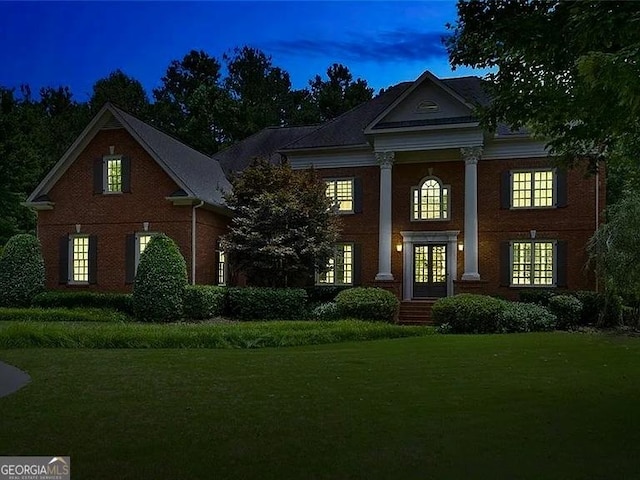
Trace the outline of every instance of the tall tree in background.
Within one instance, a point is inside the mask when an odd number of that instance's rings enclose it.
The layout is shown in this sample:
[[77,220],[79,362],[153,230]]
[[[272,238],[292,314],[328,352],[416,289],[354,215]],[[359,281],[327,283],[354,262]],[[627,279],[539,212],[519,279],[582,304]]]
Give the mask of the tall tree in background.
[[325,271],[338,234],[338,219],[326,195],[326,183],[312,170],[294,172],[288,164],[274,165],[265,160],[256,159],[249,167],[232,180],[233,192],[226,196],[227,204],[236,211],[229,232],[223,239],[223,246],[233,266],[246,274],[247,278],[253,285],[279,287],[302,285],[312,279],[316,271]]
[[476,68],[492,68],[493,72],[487,75],[489,92],[493,98],[493,103],[481,112],[484,123],[492,128],[502,121],[516,127],[525,126],[535,134],[548,139],[553,152],[570,164],[577,158],[589,158],[594,166],[601,159],[609,160],[612,168],[630,162],[637,166],[637,153],[640,143],[640,3],[623,1],[597,2],[536,0],[527,2],[517,1],[474,0],[458,2],[458,21],[448,27],[454,31],[447,44],[452,67],[464,65]]
[[280,126],[288,123],[289,112],[293,107],[293,99],[291,89],[291,82],[288,73],[280,68],[273,65],[271,57],[259,50],[245,46],[234,49],[233,54],[224,54],[228,74],[224,81],[224,85],[232,100],[231,109],[228,113],[229,122],[226,126],[227,132],[233,141],[239,141],[266,127],[275,125]]
[[221,128],[223,113],[229,109],[228,96],[221,86],[221,66],[218,60],[203,51],[192,50],[180,60],[172,61],[162,79],[162,87],[152,90],[155,101],[153,112],[154,122],[166,132],[174,135],[185,143],[204,153],[211,154],[215,153],[221,144],[227,141],[227,133]]
[[106,77],[98,80],[93,86],[93,92],[89,102],[90,109],[92,114],[97,113],[103,106],[107,102],[112,102],[128,112],[144,119],[148,118],[149,112],[149,99],[141,83],[137,80],[127,75],[118,69],[111,73]]
[[339,64],[334,64],[327,69],[327,80],[323,80],[318,74],[309,82],[311,91],[311,97],[318,109],[321,122],[330,120],[372,98],[374,88],[370,88],[365,80],[359,78],[354,81],[351,73],[346,66]]

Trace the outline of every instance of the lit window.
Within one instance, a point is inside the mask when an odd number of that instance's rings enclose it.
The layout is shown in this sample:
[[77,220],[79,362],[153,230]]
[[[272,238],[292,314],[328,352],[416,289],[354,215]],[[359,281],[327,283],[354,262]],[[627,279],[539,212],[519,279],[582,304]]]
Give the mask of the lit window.
[[353,285],[353,244],[337,244],[335,250],[333,257],[329,260],[328,265],[329,269],[325,273],[318,275],[317,283],[321,285]]
[[412,220],[449,220],[449,187],[444,185],[435,177],[427,177],[419,186],[412,188]]
[[140,233],[136,234],[136,245],[135,268],[137,272],[137,270],[141,256],[144,251],[149,243],[151,239],[155,234],[154,233],[150,233],[144,232],[146,233]]
[[550,207],[554,206],[554,170],[531,170],[529,171],[516,171],[512,172],[512,207],[517,208]]
[[109,156],[104,158],[104,193],[122,193],[122,156]]
[[336,180],[330,180],[326,181],[326,194],[327,196],[337,208],[338,213],[354,213],[354,179],[338,179]]
[[74,283],[89,283],[89,236],[81,235],[72,236],[71,247],[70,264],[70,281]]
[[555,254],[554,250],[554,242],[548,241],[518,241],[511,244],[511,284],[514,286],[553,286],[555,282],[554,279],[554,258]]
[[217,280],[217,285],[226,285],[226,256],[224,250],[218,250],[217,254],[218,254]]

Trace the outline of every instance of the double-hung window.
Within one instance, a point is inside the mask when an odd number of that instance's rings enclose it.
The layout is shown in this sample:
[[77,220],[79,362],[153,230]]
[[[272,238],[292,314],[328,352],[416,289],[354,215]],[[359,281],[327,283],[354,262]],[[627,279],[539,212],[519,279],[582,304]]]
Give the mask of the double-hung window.
[[104,193],[121,193],[123,190],[123,163],[122,156],[108,156],[104,157],[103,168],[103,183],[104,181],[103,189]]
[[344,243],[342,244],[336,244],[334,252],[328,263],[328,270],[317,277],[317,285],[352,285],[354,278],[354,245],[350,243]]
[[554,169],[533,169],[529,170],[515,170],[511,172],[511,208],[545,208],[554,207],[556,203],[556,175]]
[[89,283],[89,271],[90,267],[89,248],[90,237],[87,235],[71,235],[69,243],[69,283],[82,284]]
[[412,220],[416,221],[433,220],[449,220],[450,216],[450,204],[449,199],[450,187],[444,184],[437,178],[431,176],[426,178],[417,186],[412,188]]
[[326,180],[326,196],[331,200],[338,213],[348,214],[346,213],[354,213],[355,200],[354,195],[355,191],[353,178],[349,178],[345,179],[332,179]]
[[137,271],[141,256],[144,251],[149,243],[151,239],[156,233],[145,232],[141,232],[136,234],[136,241],[135,239],[136,244],[135,257],[135,270]]
[[556,242],[552,241],[546,241],[527,240],[525,241],[515,241],[511,242],[511,268],[510,270],[512,286],[525,286],[548,287],[555,286],[556,282],[556,270],[557,266],[556,253]]
[[227,265],[225,251],[220,248],[217,251],[217,284],[222,286],[226,285],[227,281]]

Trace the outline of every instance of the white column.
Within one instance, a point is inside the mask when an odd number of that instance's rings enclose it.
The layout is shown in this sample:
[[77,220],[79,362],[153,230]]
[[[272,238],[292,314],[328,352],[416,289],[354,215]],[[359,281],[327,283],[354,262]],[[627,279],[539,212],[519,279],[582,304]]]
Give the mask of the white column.
[[464,272],[462,276],[462,280],[480,280],[480,275],[478,271],[478,213],[477,206],[478,202],[477,187],[477,164],[482,152],[482,147],[461,148],[461,153],[465,163],[465,181],[464,224]]
[[375,152],[376,159],[380,166],[380,198],[379,221],[379,265],[377,274],[375,280],[389,281],[394,279],[391,270],[392,236],[392,167],[394,159],[394,152]]

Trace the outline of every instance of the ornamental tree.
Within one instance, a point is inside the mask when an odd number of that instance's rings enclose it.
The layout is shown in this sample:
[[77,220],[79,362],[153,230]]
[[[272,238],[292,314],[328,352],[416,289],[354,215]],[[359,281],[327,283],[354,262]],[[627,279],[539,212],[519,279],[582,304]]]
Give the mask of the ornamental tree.
[[282,287],[306,284],[316,272],[325,272],[338,234],[338,219],[326,194],[326,184],[313,170],[293,171],[288,164],[274,165],[263,159],[255,159],[249,167],[232,179],[233,192],[226,196],[227,205],[236,211],[229,232],[222,240],[222,245],[234,269],[245,274],[249,284],[257,286]]
[[19,234],[10,238],[0,256],[0,306],[9,307],[22,307],[29,306],[33,297],[45,290],[45,269],[39,241],[35,236],[28,234]]

